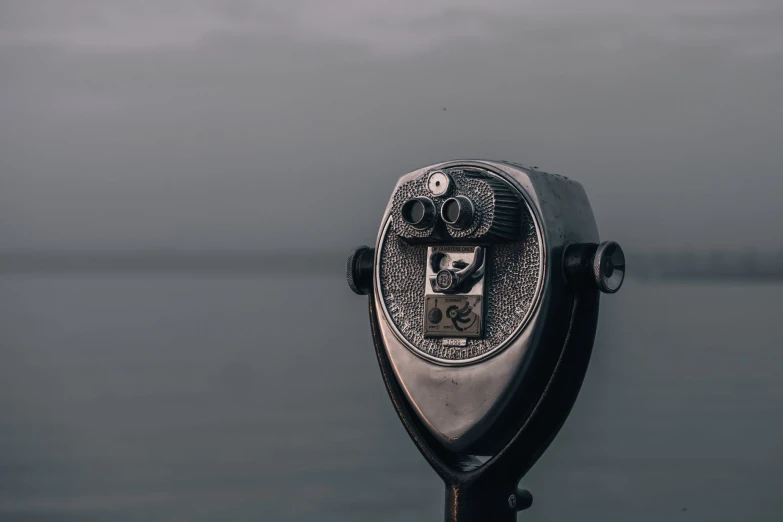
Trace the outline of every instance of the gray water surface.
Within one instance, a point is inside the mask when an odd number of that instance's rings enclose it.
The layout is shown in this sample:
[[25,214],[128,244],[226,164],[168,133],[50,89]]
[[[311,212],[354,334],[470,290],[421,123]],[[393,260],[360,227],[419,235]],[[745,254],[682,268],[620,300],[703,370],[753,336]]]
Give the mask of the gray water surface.
[[[443,497],[442,485],[409,441],[386,396],[373,353],[365,300],[349,293],[342,277],[300,277],[50,276],[5,275],[0,278],[0,520],[34,521],[380,521],[441,520]],[[594,357],[576,407],[557,439],[521,484],[534,492],[535,504],[520,521],[778,521],[783,519],[783,349],[783,285],[713,285],[644,283],[630,280],[618,295],[604,297]]]

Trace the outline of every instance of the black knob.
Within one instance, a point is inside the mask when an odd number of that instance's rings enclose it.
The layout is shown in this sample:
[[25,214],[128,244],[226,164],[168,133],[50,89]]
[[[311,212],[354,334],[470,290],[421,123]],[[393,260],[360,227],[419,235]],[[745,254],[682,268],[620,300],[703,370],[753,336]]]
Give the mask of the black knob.
[[598,287],[603,293],[614,293],[618,291],[623,284],[625,273],[625,259],[623,250],[617,242],[608,241],[600,244],[595,253],[593,259],[593,276]]
[[374,249],[363,245],[353,250],[348,258],[346,268],[346,276],[349,287],[355,293],[359,295],[369,295],[372,289]]
[[622,285],[626,270],[624,252],[617,242],[608,241],[597,245],[593,243],[580,243],[568,245],[565,251],[563,259],[563,269],[569,283],[577,286],[584,285],[595,285],[602,293],[616,293]]
[[508,498],[508,504],[510,508],[516,511],[521,511],[527,509],[532,506],[533,500],[532,494],[529,490],[518,488],[515,493],[511,494]]

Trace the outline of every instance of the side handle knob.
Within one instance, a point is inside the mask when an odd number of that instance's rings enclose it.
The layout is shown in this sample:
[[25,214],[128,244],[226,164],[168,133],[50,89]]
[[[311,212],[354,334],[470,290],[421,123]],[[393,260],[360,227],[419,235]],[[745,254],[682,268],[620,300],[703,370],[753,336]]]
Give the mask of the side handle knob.
[[597,286],[603,293],[614,293],[618,291],[623,284],[625,273],[625,258],[624,253],[620,245],[615,242],[609,241],[600,244],[597,249],[593,257],[593,276]]
[[566,278],[569,284],[578,286],[586,284],[593,284],[603,293],[614,293],[618,291],[623,283],[626,271],[624,251],[616,242],[608,241],[597,245],[593,243],[570,244],[565,251],[563,261],[563,267]]
[[349,287],[355,293],[359,295],[369,295],[372,289],[374,249],[364,245],[354,249],[348,257],[346,268],[346,276]]
[[511,494],[508,498],[508,507],[516,511],[521,511],[527,509],[532,506],[533,501],[533,497],[530,490],[518,488],[515,493]]

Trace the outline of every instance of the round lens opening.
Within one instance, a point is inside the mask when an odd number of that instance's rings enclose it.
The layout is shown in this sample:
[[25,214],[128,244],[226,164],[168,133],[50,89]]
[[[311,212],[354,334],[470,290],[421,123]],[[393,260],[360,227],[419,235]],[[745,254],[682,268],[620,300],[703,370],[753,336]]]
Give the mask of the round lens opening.
[[411,204],[409,211],[410,213],[410,218],[411,222],[418,223],[421,221],[424,216],[424,205],[420,201],[416,200]]
[[435,205],[429,198],[423,197],[417,197],[409,200],[404,203],[401,209],[401,216],[406,223],[415,228],[422,230],[431,226],[436,212]]
[[417,224],[421,222],[425,213],[425,209],[422,202],[414,199],[409,201],[403,206],[402,213],[404,220],[410,224]]
[[449,223],[456,223],[459,218],[460,214],[460,205],[458,199],[449,199],[444,203],[443,210],[442,214],[445,221]]

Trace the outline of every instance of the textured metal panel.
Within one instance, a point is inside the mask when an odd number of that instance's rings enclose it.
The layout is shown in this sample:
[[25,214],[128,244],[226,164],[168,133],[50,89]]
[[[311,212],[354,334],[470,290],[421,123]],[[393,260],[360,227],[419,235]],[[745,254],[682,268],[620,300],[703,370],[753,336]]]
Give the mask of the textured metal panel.
[[[448,234],[445,239],[516,240],[519,236],[521,220],[527,219],[530,213],[525,211],[523,199],[506,181],[489,172],[474,167],[470,169],[454,168],[444,170],[451,180],[448,196],[468,196],[477,208],[472,224],[461,230],[451,227],[446,227]],[[390,215],[393,231],[407,239],[424,239],[432,237],[437,228],[433,226],[423,230],[415,228],[402,219],[401,211],[403,204],[411,198],[423,196],[432,197],[439,215],[445,198],[433,196],[428,186],[428,175],[422,175],[417,178],[401,184],[393,195]]]
[[[487,304],[483,338],[467,340],[466,346],[444,346],[441,340],[424,337],[424,308],[427,244],[409,244],[394,232],[409,234],[413,237],[421,237],[421,232],[412,228],[399,217],[399,208],[406,199],[426,192],[426,176],[401,184],[394,197],[389,218],[390,224],[385,229],[378,258],[382,301],[396,330],[409,347],[420,355],[446,363],[462,363],[479,360],[493,353],[509,341],[528,318],[539,294],[542,262],[540,244],[533,216],[521,196],[518,204],[522,233],[518,242],[488,245],[488,273],[486,277],[486,294]],[[466,177],[462,171],[448,171],[461,194],[469,194],[485,217],[479,227],[473,227],[470,236],[486,234],[491,224],[491,209],[495,194],[487,182]],[[511,195],[511,187],[498,178],[494,184],[503,183]]]
[[[570,316],[573,303],[565,282],[562,264],[564,246],[570,243],[597,242],[598,237],[589,203],[580,185],[566,178],[499,162],[459,160],[417,170],[401,177],[394,190],[435,170],[466,169],[488,171],[510,184],[523,198],[529,213],[534,216],[541,263],[539,292],[526,319],[503,346],[479,359],[449,360],[431,357],[413,347],[399,332],[382,296],[381,251],[389,233],[390,219],[394,212],[391,198],[384,214],[376,243],[374,290],[375,307],[378,311],[379,334],[401,389],[422,423],[444,448],[458,452],[469,450],[480,455],[493,454],[497,446],[530,412],[531,402],[540,391],[541,382],[551,370],[553,347],[558,345],[565,332],[563,324]],[[510,276],[504,283],[513,285],[518,283]],[[411,288],[421,289],[421,278]],[[424,265],[426,254],[422,255],[420,267]],[[402,248],[412,248],[404,240]],[[469,240],[473,246],[481,242]]]

